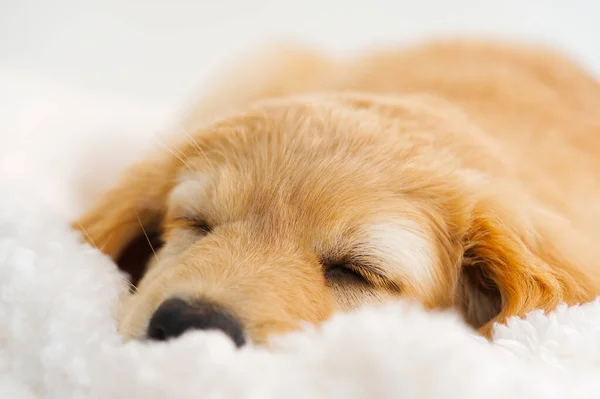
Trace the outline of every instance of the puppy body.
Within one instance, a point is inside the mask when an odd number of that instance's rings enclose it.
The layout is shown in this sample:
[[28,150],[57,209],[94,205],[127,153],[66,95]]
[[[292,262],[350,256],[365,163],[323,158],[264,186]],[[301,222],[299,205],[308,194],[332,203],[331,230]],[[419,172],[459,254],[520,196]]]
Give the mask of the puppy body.
[[563,302],[573,304],[593,299],[600,291],[600,268],[595,263],[599,251],[593,240],[600,231],[599,176],[600,123],[595,114],[600,108],[600,85],[568,59],[539,49],[487,43],[443,42],[397,51],[382,51],[351,60],[333,60],[307,50],[284,48],[241,66],[194,109],[169,153],[156,153],[131,168],[119,184],[75,224],[92,243],[117,260],[129,243],[145,229],[160,232],[166,242],[133,296],[123,303],[120,327],[126,337],[143,336],[153,311],[169,297],[212,301],[232,311],[252,340],[263,343],[270,334],[297,328],[304,322],[319,323],[333,312],[402,296],[420,301],[428,308],[457,308],[469,323],[488,335],[491,324],[536,308],[548,310]]

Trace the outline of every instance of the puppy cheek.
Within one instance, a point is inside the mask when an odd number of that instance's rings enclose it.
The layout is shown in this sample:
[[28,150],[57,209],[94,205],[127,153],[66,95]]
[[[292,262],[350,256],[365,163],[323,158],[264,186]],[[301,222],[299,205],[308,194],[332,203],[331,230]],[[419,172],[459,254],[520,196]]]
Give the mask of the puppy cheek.
[[130,295],[129,297],[124,299],[119,305],[116,319],[117,323],[117,331],[123,338],[126,341],[134,339],[142,339],[145,335],[147,322],[150,318],[152,313],[152,309],[149,305],[149,302],[144,300],[138,295]]

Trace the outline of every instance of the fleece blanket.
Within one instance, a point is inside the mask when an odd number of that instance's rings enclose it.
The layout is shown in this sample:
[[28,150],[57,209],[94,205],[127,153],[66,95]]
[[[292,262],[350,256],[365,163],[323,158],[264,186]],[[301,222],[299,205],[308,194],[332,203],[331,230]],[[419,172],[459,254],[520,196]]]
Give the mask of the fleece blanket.
[[219,332],[191,332],[176,340],[161,343],[123,342],[116,332],[114,313],[118,299],[127,289],[127,284],[113,262],[93,248],[84,245],[62,215],[49,213],[44,201],[33,197],[30,192],[6,183],[1,186],[0,211],[0,398],[353,398],[598,398],[600,394],[600,301],[569,308],[561,307],[551,314],[533,312],[524,319],[513,319],[505,326],[496,326],[492,343],[479,337],[450,312],[426,313],[416,304],[401,301],[336,316],[319,328],[306,326],[302,331],[274,338],[271,349],[248,346],[238,350]]

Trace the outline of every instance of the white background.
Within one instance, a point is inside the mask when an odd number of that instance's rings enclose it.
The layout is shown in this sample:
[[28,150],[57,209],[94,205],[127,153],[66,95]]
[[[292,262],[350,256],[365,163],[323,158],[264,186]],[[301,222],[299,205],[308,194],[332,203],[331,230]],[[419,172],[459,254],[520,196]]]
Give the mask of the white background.
[[9,180],[30,186],[33,194],[52,201],[57,210],[72,214],[99,189],[111,183],[116,172],[149,142],[148,138],[164,130],[191,97],[195,96],[218,69],[238,54],[269,42],[291,39],[307,41],[332,51],[350,51],[375,45],[402,43],[430,36],[440,37],[462,35],[506,36],[514,40],[540,41],[563,49],[600,75],[600,2],[591,0],[521,0],[501,1],[449,0],[373,0],[369,1],[311,0],[298,1],[268,0],[163,1],[120,0],[93,1],[81,0],[0,0],[0,181]]

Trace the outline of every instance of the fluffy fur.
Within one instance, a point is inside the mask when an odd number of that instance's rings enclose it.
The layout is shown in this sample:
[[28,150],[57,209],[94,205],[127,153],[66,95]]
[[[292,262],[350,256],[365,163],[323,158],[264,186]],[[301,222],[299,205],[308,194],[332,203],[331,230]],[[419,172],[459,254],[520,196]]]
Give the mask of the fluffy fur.
[[214,301],[237,315],[252,341],[263,344],[270,335],[299,328],[303,322],[320,323],[336,312],[400,297],[418,301],[427,309],[457,308],[467,322],[489,337],[491,325],[536,309],[551,310],[561,303],[572,305],[592,300],[600,291],[600,270],[596,266],[598,248],[594,241],[600,229],[597,185],[600,124],[594,114],[600,109],[600,85],[569,60],[541,49],[485,43],[447,42],[364,55],[355,60],[331,60],[308,50],[281,48],[254,65],[220,80],[236,84],[219,87],[194,110],[168,154],[156,153],[131,168],[119,183],[75,224],[93,244],[117,261],[136,238],[148,233],[160,233],[165,243],[135,292],[121,307],[120,330],[125,337],[143,337],[152,313],[165,300],[173,296]]

